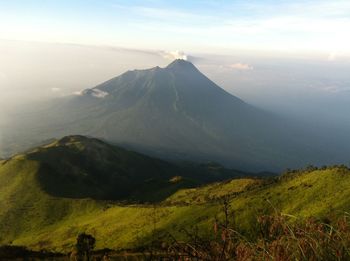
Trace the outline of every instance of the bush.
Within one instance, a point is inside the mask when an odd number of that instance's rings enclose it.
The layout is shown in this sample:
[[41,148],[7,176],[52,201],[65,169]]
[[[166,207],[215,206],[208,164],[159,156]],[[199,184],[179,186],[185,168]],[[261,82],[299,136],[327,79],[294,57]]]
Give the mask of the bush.
[[95,238],[91,235],[84,233],[82,233],[78,235],[76,245],[76,254],[79,260],[84,260],[89,261],[91,253],[95,246],[95,242],[96,242]]

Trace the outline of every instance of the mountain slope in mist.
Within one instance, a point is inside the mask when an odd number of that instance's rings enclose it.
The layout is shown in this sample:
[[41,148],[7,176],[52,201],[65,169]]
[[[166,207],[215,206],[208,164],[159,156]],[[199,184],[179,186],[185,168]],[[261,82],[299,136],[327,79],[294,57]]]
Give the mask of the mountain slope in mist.
[[255,170],[277,170],[289,167],[297,167],[311,163],[321,163],[328,158],[321,148],[316,148],[311,136],[297,129],[285,120],[256,108],[223,90],[200,72],[192,63],[182,60],[176,60],[164,68],[155,67],[151,69],[129,71],[91,89],[87,89],[76,95],[59,99],[56,103],[42,110],[40,119],[35,122],[29,116],[26,132],[22,137],[31,134],[32,138],[39,133],[41,139],[73,134],[85,134],[102,138],[110,142],[120,144],[158,157],[182,160],[217,161],[238,169]]

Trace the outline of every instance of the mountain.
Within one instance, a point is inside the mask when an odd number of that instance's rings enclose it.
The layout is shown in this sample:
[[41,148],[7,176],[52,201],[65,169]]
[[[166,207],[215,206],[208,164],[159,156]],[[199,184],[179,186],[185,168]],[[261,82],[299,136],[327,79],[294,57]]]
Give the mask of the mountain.
[[[125,214],[124,209],[118,205],[130,204],[129,212],[139,214],[139,210],[131,205],[137,202],[160,202],[180,189],[198,186],[210,180],[218,180],[245,174],[241,172],[225,169],[214,163],[196,166],[195,164],[186,163],[179,166],[157,159],[107,144],[98,139],[75,135],[51,141],[39,147],[33,148],[24,153],[16,155],[0,162],[0,244],[11,242],[15,244],[26,240],[37,232],[41,233],[40,242],[45,237],[51,237],[51,232],[47,233],[47,228],[61,230],[70,242],[73,238],[65,233],[65,224],[72,226],[75,222],[84,223],[84,217],[90,217],[98,212],[104,212],[112,207],[120,210]],[[45,244],[49,245],[60,237],[53,239],[48,239]],[[152,209],[145,205],[145,209]],[[70,233],[76,233],[76,229]]]
[[114,200],[131,199],[136,193],[142,195],[144,200],[153,191],[144,186],[146,184],[152,184],[154,190],[166,189],[173,190],[179,187],[193,186],[196,182],[183,179],[178,182],[170,182],[173,177],[180,176],[183,172],[180,168],[163,161],[117,147],[109,145],[97,139],[89,138],[82,136],[68,136],[61,139],[27,152],[24,157],[29,161],[38,163],[37,179],[42,189],[53,196],[69,198],[89,198]]
[[42,139],[74,134],[79,134],[93,136],[131,149],[162,158],[183,161],[217,161],[227,166],[250,171],[279,170],[289,167],[299,167],[309,164],[326,164],[334,158],[326,148],[318,145],[323,143],[315,140],[315,136],[296,127],[294,123],[271,114],[250,105],[222,89],[200,72],[192,63],[182,60],[176,60],[164,68],[157,67],[150,69],[129,71],[115,78],[109,80],[91,89],[86,89],[77,95],[61,98],[38,113],[22,118],[21,124],[15,128],[19,133],[12,141],[12,148],[17,144]]
[[41,189],[53,196],[67,198],[87,198],[111,200],[140,201],[161,199],[173,193],[180,188],[191,187],[211,181],[216,181],[239,176],[252,175],[247,173],[227,169],[215,164],[202,165],[188,164],[176,165],[115,146],[110,145],[98,139],[75,135],[52,141],[44,145],[29,150],[25,153],[17,155],[7,160],[2,160],[2,166],[15,165],[16,167],[23,165],[35,165],[34,182],[39,184]]
[[[234,214],[234,222],[242,235],[251,236],[255,233],[257,216],[274,213],[278,211],[301,218],[312,216],[334,220],[349,209],[349,199],[350,172],[348,168],[341,166],[293,172],[278,178],[266,179],[247,178],[229,180],[198,187],[188,178],[179,176],[178,167],[159,160],[111,146],[98,140],[77,136],[69,136],[0,162],[0,244],[23,245],[35,250],[45,249],[64,252],[70,252],[79,233],[84,232],[94,235],[97,241],[97,249],[109,248],[116,249],[134,248],[149,243],[153,238],[165,233],[170,233],[180,240],[184,237],[183,228],[190,231],[198,225],[202,234],[212,234],[212,229],[215,219],[221,217],[222,209],[222,199],[227,198]],[[162,202],[150,204],[135,204],[133,200],[139,196],[144,198],[157,197]],[[125,201],[126,197],[131,197],[131,202]]]

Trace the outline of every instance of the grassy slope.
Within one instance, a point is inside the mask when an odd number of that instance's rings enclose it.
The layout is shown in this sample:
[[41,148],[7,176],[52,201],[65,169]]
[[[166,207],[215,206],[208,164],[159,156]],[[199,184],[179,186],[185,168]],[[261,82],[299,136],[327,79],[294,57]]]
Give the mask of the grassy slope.
[[21,245],[27,245],[34,248],[50,248],[61,251],[66,251],[70,249],[78,233],[84,231],[95,234],[98,239],[98,247],[132,247],[143,238],[148,236],[153,227],[152,220],[155,216],[159,223],[156,227],[166,227],[171,225],[174,220],[178,220],[185,216],[190,217],[191,212],[196,212],[196,209],[203,209],[204,206],[190,207],[172,207],[160,208],[133,206],[119,206],[103,201],[97,201],[89,199],[72,199],[56,198],[46,194],[35,180],[35,175],[38,168],[38,163],[24,159],[18,158],[7,163],[0,168],[0,225],[1,243],[11,243]]
[[275,208],[285,213],[303,217],[314,215],[318,217],[340,215],[349,210],[350,182],[350,171],[344,169],[336,168],[305,173],[266,184],[258,180],[250,179],[234,180],[230,182],[218,183],[209,186],[193,189],[180,190],[162,203],[154,207],[145,205],[132,205],[124,206],[109,202],[86,199],[75,199],[59,198],[48,195],[40,186],[35,177],[39,167],[36,161],[29,160],[23,156],[18,156],[10,161],[1,163],[0,170],[0,243],[10,243],[29,246],[35,249],[43,247],[60,251],[69,251],[75,240],[76,235],[83,231],[94,234],[97,239],[97,248],[131,248],[144,243],[150,239],[154,224],[157,231],[168,231],[181,238],[180,227],[193,228],[196,224],[202,228],[201,233],[209,233],[216,215],[220,213],[221,207],[216,198],[227,194],[231,196],[231,206],[234,213],[237,228],[246,233],[253,233],[256,216],[273,211]]
[[[132,198],[136,200],[149,200],[148,196],[152,197],[153,192],[160,188],[166,188],[170,190],[175,190],[179,187],[193,187],[189,179],[184,179],[177,183],[168,181],[174,176],[178,175],[180,169],[176,166],[160,160],[103,143],[102,141],[81,136],[68,136],[45,146],[40,147],[30,151],[23,156],[28,160],[30,160],[41,163],[36,179],[40,182],[41,187],[51,195],[57,197],[80,198],[85,198],[90,197],[96,199],[123,200]],[[148,190],[148,187],[143,187],[144,183],[151,182],[155,186],[153,190]],[[142,190],[142,197],[138,198],[136,194]],[[168,194],[158,195],[165,198]]]
[[210,185],[197,188],[185,189],[180,190],[175,193],[165,200],[166,203],[173,204],[180,204],[184,205],[191,204],[198,204],[205,203],[209,201],[214,201],[221,198],[225,196],[234,196],[244,191],[250,187],[256,186],[262,183],[262,181],[258,179],[246,178],[237,179],[231,180],[224,182],[220,182],[214,183]]

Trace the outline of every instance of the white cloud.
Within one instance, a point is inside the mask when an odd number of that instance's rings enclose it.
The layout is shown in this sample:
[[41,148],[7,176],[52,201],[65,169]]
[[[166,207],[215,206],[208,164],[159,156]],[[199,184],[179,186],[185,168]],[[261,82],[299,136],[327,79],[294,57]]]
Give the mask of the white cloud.
[[[346,1],[349,3],[341,2],[334,4],[323,3],[322,8],[316,8],[315,4],[299,4],[289,10],[289,6],[275,10],[266,11],[266,14],[254,15],[248,17],[236,16],[222,16],[212,20],[208,19],[206,25],[190,20],[186,26],[180,23],[170,22],[159,23],[158,21],[151,20],[134,25],[143,31],[155,35],[159,35],[162,37],[156,40],[160,43],[166,44],[172,48],[176,45],[187,50],[196,51],[200,48],[220,50],[229,49],[243,49],[296,52],[296,51],[307,52],[329,52],[329,50],[335,50],[341,52],[349,53],[350,37],[346,33],[350,25],[350,21],[349,17],[342,15],[344,10],[350,10],[350,1]],[[186,39],[186,46],[181,42],[176,39]],[[308,11],[303,13],[301,10],[305,5]],[[330,5],[331,13],[328,13],[327,5]],[[314,7],[317,11],[312,11]]]
[[55,87],[51,88],[51,91],[54,92],[59,92],[62,90],[60,89],[62,88]]
[[332,93],[333,93],[349,92],[350,88],[346,87],[342,87],[335,85],[329,85],[331,86],[327,86],[323,88],[322,87],[323,91],[324,91]]
[[188,59],[188,55],[186,54],[182,51],[181,51],[175,50],[177,51],[161,51],[160,54],[163,58],[170,60],[181,59],[186,60]]
[[109,93],[96,88],[92,88],[94,89],[87,89],[80,91],[75,92],[72,94],[80,96],[85,95],[89,95],[93,97],[99,98],[103,98],[107,96]]
[[108,94],[108,92],[105,92],[101,90],[95,88],[90,90],[92,91],[91,95],[97,98],[103,98],[107,96]]
[[300,51],[305,52],[322,52],[322,55],[328,55],[329,51],[335,50],[349,55],[350,37],[347,33],[350,26],[350,20],[348,14],[350,10],[350,0],[297,0],[295,1],[282,1],[278,4],[265,3],[265,1],[230,1],[226,4],[220,3],[213,3],[221,1],[206,1],[200,4],[200,8],[185,8],[186,6],[168,4],[164,5],[156,4],[145,6],[130,4],[112,4],[111,12],[120,11],[107,23],[111,26],[106,27],[104,18],[95,23],[93,33],[90,29],[91,25],[80,19],[63,21],[47,20],[34,15],[31,20],[18,15],[0,15],[0,34],[2,38],[11,39],[54,42],[64,42],[103,45],[110,45],[127,46],[135,48],[164,49],[185,49],[193,53],[197,52],[228,53],[233,50],[281,51],[292,52]]
[[225,66],[231,69],[240,70],[252,70],[254,69],[253,66],[252,66],[248,64],[242,63],[238,62],[240,63],[229,64],[231,65]]
[[72,93],[74,94],[72,95],[76,95],[79,96],[83,95],[83,92],[85,91],[77,91]]

